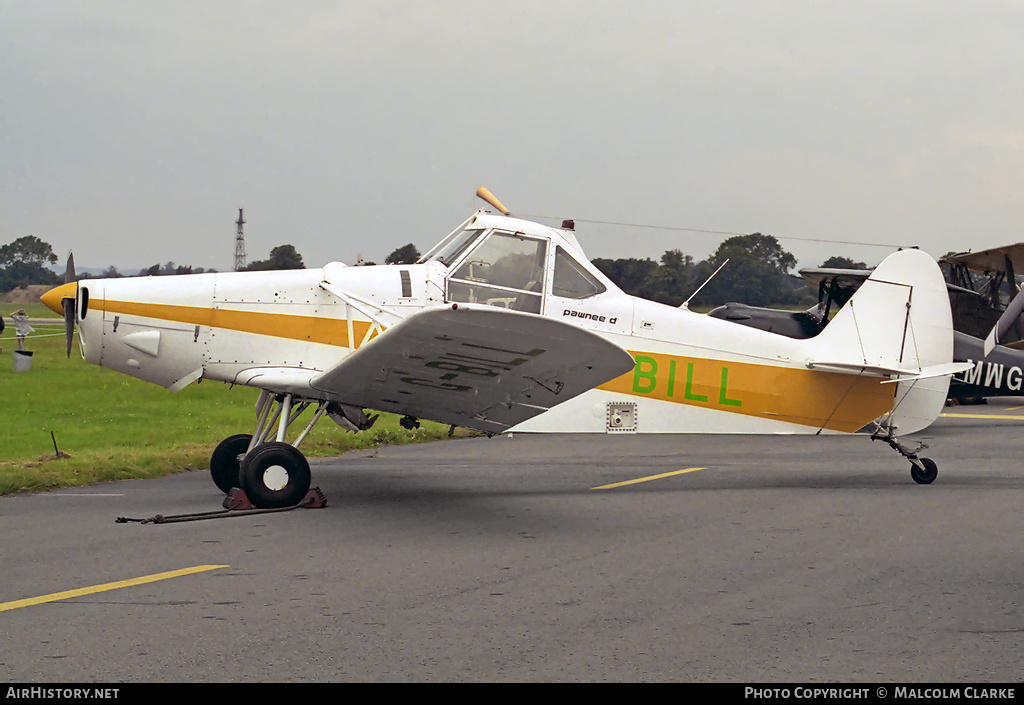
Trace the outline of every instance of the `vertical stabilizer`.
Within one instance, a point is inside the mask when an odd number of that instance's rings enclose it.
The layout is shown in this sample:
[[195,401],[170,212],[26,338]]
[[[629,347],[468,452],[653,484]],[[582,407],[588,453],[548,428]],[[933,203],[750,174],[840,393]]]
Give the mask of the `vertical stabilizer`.
[[894,431],[900,434],[912,433],[927,427],[939,416],[947,396],[953,356],[952,318],[946,284],[936,262],[927,254],[919,250],[902,250],[887,257],[814,341],[813,359],[824,366],[833,365],[852,370],[859,367],[867,374],[881,374],[892,379],[904,379],[896,383],[893,411],[879,420],[894,427]]

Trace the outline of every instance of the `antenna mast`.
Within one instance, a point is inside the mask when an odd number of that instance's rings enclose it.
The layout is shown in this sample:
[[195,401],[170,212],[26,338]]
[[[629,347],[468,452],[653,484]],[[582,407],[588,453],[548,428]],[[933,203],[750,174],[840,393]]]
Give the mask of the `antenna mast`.
[[239,214],[237,222],[236,220],[237,229],[235,249],[235,271],[241,271],[245,269],[246,265],[246,257],[244,241],[243,228],[245,221],[243,217],[243,209],[239,207]]
[[727,258],[700,286],[681,304],[679,308],[689,310],[689,303],[704,286],[712,280],[718,273],[730,261]]

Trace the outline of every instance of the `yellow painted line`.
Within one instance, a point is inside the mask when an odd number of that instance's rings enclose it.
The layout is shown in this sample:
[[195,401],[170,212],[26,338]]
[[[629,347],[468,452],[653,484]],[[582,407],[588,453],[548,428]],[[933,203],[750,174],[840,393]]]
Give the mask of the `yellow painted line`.
[[229,567],[228,565],[203,565],[171,571],[88,587],[3,603],[0,603],[0,612],[7,611],[19,608],[92,594],[184,576],[217,569]]
[[595,490],[610,489],[629,485],[641,483],[706,469],[702,467],[698,467],[679,470],[620,482],[591,488]]
[[980,419],[992,419],[1015,420],[1024,421],[1024,415],[1010,415],[988,414],[969,414],[947,413],[941,413],[940,417],[951,418]]

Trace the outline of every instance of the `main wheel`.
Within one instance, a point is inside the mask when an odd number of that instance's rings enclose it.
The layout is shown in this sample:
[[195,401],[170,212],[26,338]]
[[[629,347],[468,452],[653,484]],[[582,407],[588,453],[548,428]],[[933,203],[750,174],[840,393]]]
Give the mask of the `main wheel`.
[[929,458],[919,458],[925,469],[921,470],[916,464],[911,464],[911,474],[913,479],[919,484],[929,484],[936,479],[938,470],[936,463]]
[[232,489],[239,486],[240,457],[246,455],[252,436],[248,434],[237,434],[224,439],[216,448],[210,458],[210,470],[213,481],[218,488],[227,494]]
[[241,489],[245,492],[251,503],[257,508],[277,508],[294,506],[303,499],[310,487],[311,475],[308,462],[301,452],[287,443],[274,441],[258,446],[244,457],[239,475]]

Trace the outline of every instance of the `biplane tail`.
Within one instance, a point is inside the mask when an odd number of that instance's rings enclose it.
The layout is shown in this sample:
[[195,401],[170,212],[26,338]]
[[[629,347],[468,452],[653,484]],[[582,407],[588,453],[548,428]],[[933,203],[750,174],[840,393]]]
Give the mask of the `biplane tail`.
[[873,272],[814,342],[813,354],[807,366],[887,378],[882,384],[892,383],[895,388],[892,410],[877,421],[900,435],[925,429],[938,417],[945,403],[951,375],[970,365],[953,362],[952,319],[946,284],[935,261],[921,250],[909,249],[890,254]]

